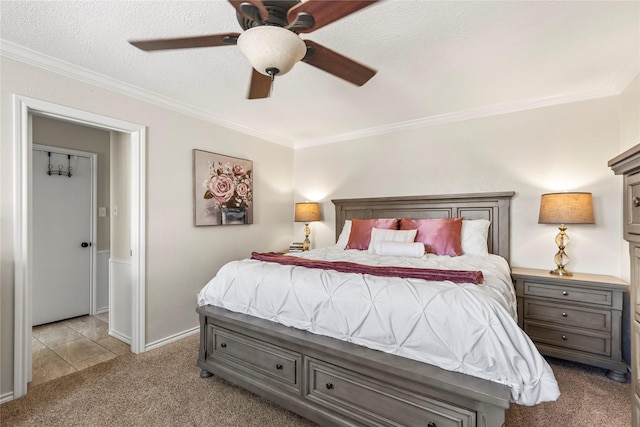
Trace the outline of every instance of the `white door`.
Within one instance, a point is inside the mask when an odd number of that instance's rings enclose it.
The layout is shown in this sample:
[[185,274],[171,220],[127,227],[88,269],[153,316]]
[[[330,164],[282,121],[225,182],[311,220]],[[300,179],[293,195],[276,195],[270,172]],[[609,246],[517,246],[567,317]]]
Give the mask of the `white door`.
[[[78,155],[64,154],[43,150],[42,146],[34,147],[33,154],[33,286],[32,290],[33,302],[33,326],[52,322],[90,313],[92,274],[92,195],[93,183],[92,158]],[[71,176],[67,175],[71,166]],[[55,150],[54,146],[45,148]]]

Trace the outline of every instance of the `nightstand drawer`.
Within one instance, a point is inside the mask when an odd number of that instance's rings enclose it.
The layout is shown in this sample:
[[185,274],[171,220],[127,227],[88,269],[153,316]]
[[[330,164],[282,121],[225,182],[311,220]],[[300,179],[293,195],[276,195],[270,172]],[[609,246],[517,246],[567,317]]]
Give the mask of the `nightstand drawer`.
[[533,341],[541,343],[556,345],[557,346],[607,356],[611,356],[611,341],[610,336],[594,333],[590,333],[587,331],[581,331],[571,328],[559,328],[525,321],[525,331]]
[[611,311],[594,309],[573,307],[565,305],[561,305],[529,299],[525,303],[524,312],[524,316],[526,320],[530,319],[558,323],[562,325],[566,325],[603,331],[611,331]]
[[550,285],[528,281],[524,280],[524,293],[528,296],[535,296],[555,299],[559,301],[571,301],[608,306],[612,305],[612,291],[592,289],[578,288],[569,286],[557,285]]

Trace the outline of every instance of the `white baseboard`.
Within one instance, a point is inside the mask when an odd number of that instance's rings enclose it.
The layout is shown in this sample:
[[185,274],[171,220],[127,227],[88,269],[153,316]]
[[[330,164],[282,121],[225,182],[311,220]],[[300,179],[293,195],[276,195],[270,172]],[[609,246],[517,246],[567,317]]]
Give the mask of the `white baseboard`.
[[128,337],[118,333],[117,331],[109,330],[108,333],[111,336],[129,345],[131,345],[131,337]]
[[201,327],[197,326],[193,328],[170,336],[150,343],[145,346],[145,351],[151,350],[165,345],[170,343],[187,337],[195,334],[199,332],[200,328]]
[[0,404],[13,400],[14,398],[13,392],[9,392],[2,395],[0,395]]
[[106,307],[99,308],[96,310],[96,314],[101,314],[105,313],[109,311],[109,307],[108,306]]

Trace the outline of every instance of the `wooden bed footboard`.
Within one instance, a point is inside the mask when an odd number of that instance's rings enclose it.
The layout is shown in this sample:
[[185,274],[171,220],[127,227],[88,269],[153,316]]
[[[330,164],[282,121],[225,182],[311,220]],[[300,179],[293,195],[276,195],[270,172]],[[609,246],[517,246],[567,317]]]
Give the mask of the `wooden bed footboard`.
[[217,375],[323,426],[414,426],[437,427],[499,427],[504,425],[505,410],[509,407],[510,389],[505,385],[454,372],[447,371],[431,365],[331,338],[288,327],[266,320],[212,306],[204,306],[196,309],[200,317],[200,346],[198,362],[202,377]]

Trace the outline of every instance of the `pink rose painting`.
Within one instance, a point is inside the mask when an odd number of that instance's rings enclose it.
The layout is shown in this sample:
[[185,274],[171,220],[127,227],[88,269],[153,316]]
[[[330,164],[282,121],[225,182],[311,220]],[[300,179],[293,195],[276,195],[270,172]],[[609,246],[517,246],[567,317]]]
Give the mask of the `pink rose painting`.
[[211,225],[248,224],[252,223],[253,175],[252,161],[194,149],[194,221],[196,226]]

